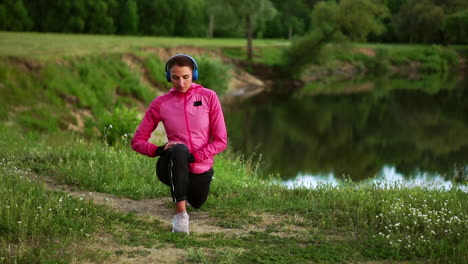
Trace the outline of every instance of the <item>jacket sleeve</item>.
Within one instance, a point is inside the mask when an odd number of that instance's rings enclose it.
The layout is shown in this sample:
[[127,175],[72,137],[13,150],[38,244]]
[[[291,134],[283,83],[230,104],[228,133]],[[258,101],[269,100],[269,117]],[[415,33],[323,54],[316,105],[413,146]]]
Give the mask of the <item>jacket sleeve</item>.
[[215,92],[213,92],[210,97],[210,128],[211,142],[203,148],[191,154],[193,154],[195,158],[195,162],[202,162],[209,159],[226,149],[227,145],[227,132],[225,124],[223,112],[218,98]]
[[156,129],[159,122],[160,122],[160,118],[158,113],[155,108],[152,102],[145,114],[134,135],[131,141],[131,145],[134,150],[144,155],[151,157],[157,156],[156,151],[159,147],[147,141],[151,137],[151,133]]

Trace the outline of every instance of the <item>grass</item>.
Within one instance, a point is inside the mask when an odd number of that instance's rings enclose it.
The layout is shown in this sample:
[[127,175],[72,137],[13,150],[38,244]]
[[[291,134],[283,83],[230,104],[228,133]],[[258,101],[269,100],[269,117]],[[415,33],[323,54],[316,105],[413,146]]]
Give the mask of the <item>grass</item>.
[[[70,124],[77,124],[76,118],[72,113],[78,109],[84,109],[94,116],[103,117],[113,107],[120,105],[127,106],[135,106],[137,100],[148,102],[155,97],[151,87],[141,84],[138,76],[134,73],[123,63],[118,55],[105,57],[97,57],[77,58],[64,61],[63,64],[53,63],[43,64],[39,70],[24,70],[26,62],[13,62],[6,60],[0,60],[0,74],[2,82],[0,89],[2,91],[0,115],[2,120],[15,119],[16,123],[25,128],[49,133],[65,128]],[[94,119],[89,115],[89,129],[93,125],[101,127],[104,120]]]
[[[271,66],[278,66],[284,64],[284,52],[287,46],[283,45],[279,45],[275,46],[271,45],[272,46],[262,46],[254,48],[254,55],[253,62]],[[247,50],[243,47],[222,47],[222,53],[226,56],[235,59],[240,60],[247,61]]]
[[[192,234],[186,238],[169,233],[159,222],[138,220],[129,216],[112,213],[88,203],[70,198],[64,193],[51,193],[24,176],[30,173],[54,178],[83,190],[105,192],[136,199],[168,196],[168,189],[156,180],[154,173],[154,160],[134,153],[125,144],[112,147],[99,141],[88,141],[65,134],[42,136],[31,134],[25,137],[3,127],[2,131],[0,160],[2,164],[2,193],[6,193],[0,206],[2,228],[9,231],[0,236],[3,250],[1,256],[10,262],[23,259],[5,249],[26,240],[32,243],[20,244],[26,257],[43,250],[42,256],[56,257],[54,252],[62,250],[71,244],[65,243],[52,250],[45,249],[49,244],[43,237],[73,242],[90,240],[85,234],[94,235],[110,220],[114,223],[108,231],[118,244],[151,248],[172,246],[186,251],[185,263],[251,263],[348,262],[389,260],[396,261],[463,263],[467,257],[468,206],[465,202],[468,194],[458,190],[443,191],[392,186],[383,189],[375,185],[364,185],[345,183],[337,187],[323,185],[315,189],[288,189],[258,176],[257,163],[228,152],[217,157],[211,195],[202,211],[208,211],[217,224],[224,228],[236,228],[246,230],[246,234]],[[125,255],[148,255],[148,250],[116,252]],[[45,219],[37,225],[38,213]],[[62,259],[69,258],[78,253],[73,251]],[[13,142],[6,141],[14,135],[18,138]],[[73,214],[76,207],[80,214]]]
[[25,170],[14,166],[12,161],[4,157],[0,160],[0,179],[2,183],[0,190],[2,194],[0,198],[0,263],[39,263],[52,259],[57,261],[77,254],[70,254],[63,250],[73,244],[88,237],[106,222],[107,209],[99,208],[87,201],[71,198],[67,193],[51,192],[47,191],[41,183],[35,181],[29,170]]
[[[8,32],[0,32],[0,57],[8,56],[29,57],[44,60],[59,58],[65,56],[80,56],[93,54],[108,53],[114,53],[135,52],[144,47],[174,47],[183,45],[207,48],[232,47],[242,47],[246,46],[246,39],[213,38],[215,39],[200,38],[153,37],[147,36],[117,36],[107,35],[75,34],[40,33]],[[254,40],[254,46],[267,46],[284,45],[289,42],[285,40],[269,39],[261,40]]]

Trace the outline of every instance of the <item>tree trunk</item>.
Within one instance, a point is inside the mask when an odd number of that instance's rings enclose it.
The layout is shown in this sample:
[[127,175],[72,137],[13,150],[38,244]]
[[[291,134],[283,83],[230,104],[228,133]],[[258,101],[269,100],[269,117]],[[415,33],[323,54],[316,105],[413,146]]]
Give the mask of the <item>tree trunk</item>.
[[214,26],[215,22],[215,18],[213,14],[210,14],[209,19],[209,25],[207,35],[208,38],[212,38],[213,36]]
[[292,40],[293,34],[293,30],[291,26],[288,28],[288,39],[291,40]]
[[246,19],[247,19],[246,23],[247,31],[247,58],[249,61],[253,61],[253,55],[252,38],[253,32],[252,23],[252,19],[251,15],[247,15]]

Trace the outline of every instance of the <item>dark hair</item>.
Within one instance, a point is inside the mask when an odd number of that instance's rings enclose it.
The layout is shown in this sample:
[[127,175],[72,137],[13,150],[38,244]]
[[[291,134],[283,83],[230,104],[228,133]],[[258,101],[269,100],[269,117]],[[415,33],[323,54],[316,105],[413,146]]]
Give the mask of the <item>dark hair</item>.
[[167,68],[168,72],[174,65],[181,66],[179,67],[187,66],[191,68],[193,72],[194,68],[194,64],[191,60],[191,59],[186,56],[180,55],[179,56],[175,56],[168,60],[167,64]]

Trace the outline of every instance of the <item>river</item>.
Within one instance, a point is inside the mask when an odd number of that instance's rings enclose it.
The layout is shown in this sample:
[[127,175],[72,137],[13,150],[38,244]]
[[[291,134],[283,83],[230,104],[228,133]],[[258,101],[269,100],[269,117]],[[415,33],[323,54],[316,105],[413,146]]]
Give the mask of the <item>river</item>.
[[224,109],[231,147],[236,151],[261,162],[260,167],[263,175],[272,175],[289,187],[300,186],[313,187],[322,183],[335,185],[344,180],[361,181],[376,181],[387,183],[397,181],[418,185],[431,184],[437,187],[451,187],[453,182],[466,183],[468,174],[468,81],[459,76],[453,77],[426,76],[418,81],[402,78],[382,78],[310,83],[292,94],[280,95],[273,93],[264,93],[236,105],[225,105]]

